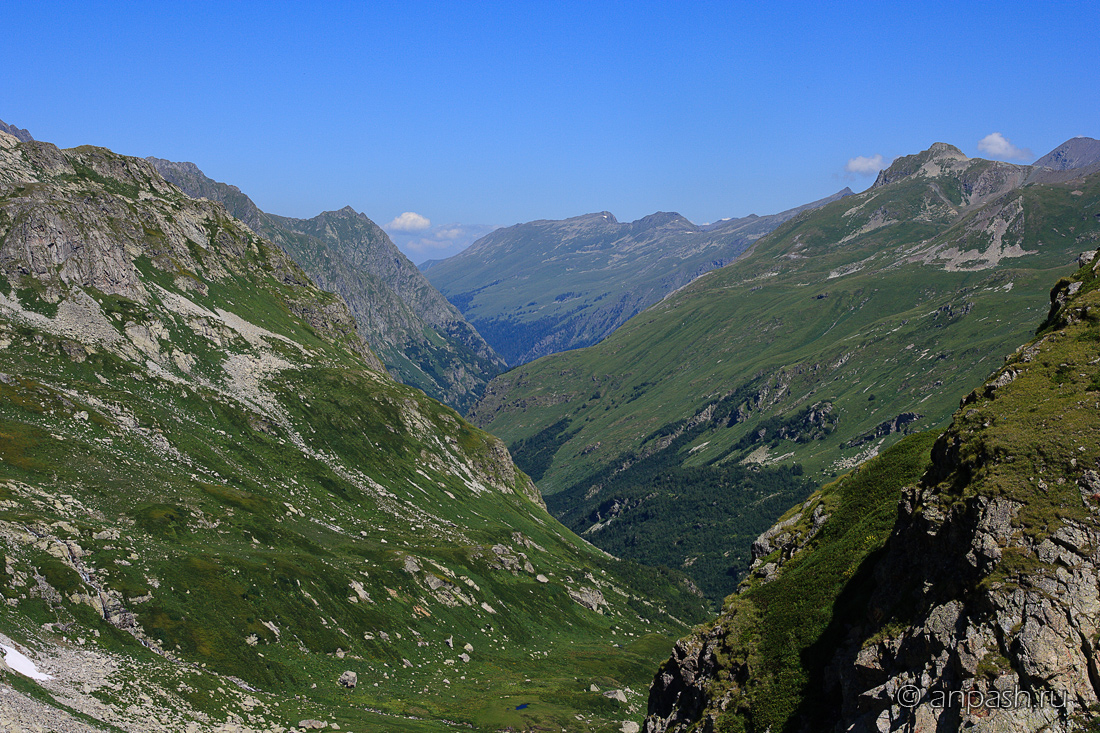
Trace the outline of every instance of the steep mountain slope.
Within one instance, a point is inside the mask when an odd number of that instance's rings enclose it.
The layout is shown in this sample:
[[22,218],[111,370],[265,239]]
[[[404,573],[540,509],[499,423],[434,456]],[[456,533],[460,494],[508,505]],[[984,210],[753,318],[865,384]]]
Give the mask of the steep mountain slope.
[[23,653],[53,680],[34,681],[14,671],[14,653],[0,669],[0,728],[114,731],[280,731],[313,719],[321,727],[420,731],[569,725],[571,730],[613,730],[639,706],[646,677],[683,622],[697,618],[703,603],[684,583],[609,557],[567,532],[545,512],[536,488],[512,464],[502,444],[424,394],[394,381],[362,340],[343,300],[316,287],[282,250],[227,214],[221,204],[189,198],[162,179],[150,163],[90,147],[65,150],[0,134],[0,595],[0,644]]
[[1100,163],[1100,140],[1086,137],[1075,137],[1067,141],[1036,161],[1034,165],[1060,170],[1080,169]]
[[[927,436],[911,437],[821,492],[756,543],[758,571],[727,601],[721,617],[682,640],[654,682],[647,733],[698,730],[848,731],[947,730],[1053,732],[1095,729],[1100,693],[1097,669],[1100,605],[1097,575],[1100,564],[1100,415],[1096,407],[1100,394],[1100,281],[1100,251],[1091,262],[1053,288],[1051,313],[1035,339],[1021,348],[981,387],[965,397],[948,430],[931,445]],[[912,469],[929,464],[917,482]]]
[[[498,377],[470,415],[474,421],[510,443],[518,464],[536,479],[554,513],[593,542],[616,553],[685,568],[712,597],[727,594],[749,563],[749,543],[781,510],[805,496],[804,484],[780,473],[798,464],[813,484],[849,469],[908,432],[945,423],[955,406],[954,395],[975,385],[1026,337],[1045,305],[1048,283],[1071,270],[1079,252],[1096,246],[1100,232],[1100,177],[968,158],[949,145],[937,144],[925,152],[897,160],[869,190],[797,217],[757,243],[752,252],[728,267],[711,273],[636,317],[599,345],[539,360]],[[662,558],[646,528],[664,503],[681,508],[692,503],[714,509],[690,519],[687,511]],[[738,536],[730,537],[723,516],[737,515]],[[761,481],[775,486],[760,493]]]
[[304,220],[265,214],[236,187],[209,179],[193,164],[148,158],[163,176],[192,196],[218,201],[253,230],[282,247],[321,288],[340,294],[350,307],[366,339],[396,377],[463,412],[483,390],[488,380],[504,368],[504,362],[459,312],[423,276],[372,220],[348,207]]
[[775,215],[727,220],[699,227],[678,214],[661,212],[630,223],[619,223],[609,211],[558,221],[540,220],[494,231],[451,259],[421,264],[429,280],[447,296],[511,365],[522,364],[544,355],[595,344],[637,313],[706,272],[731,262],[755,241],[798,213],[852,193],[846,189],[828,198]]

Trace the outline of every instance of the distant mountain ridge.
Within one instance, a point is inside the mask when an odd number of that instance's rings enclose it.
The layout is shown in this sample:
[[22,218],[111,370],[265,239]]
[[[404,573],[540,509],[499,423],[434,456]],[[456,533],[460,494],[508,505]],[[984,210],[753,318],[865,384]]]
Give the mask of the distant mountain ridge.
[[619,222],[611,212],[598,212],[562,220],[539,220],[496,230],[454,257],[420,265],[428,279],[456,306],[510,365],[522,364],[544,355],[595,344],[636,314],[705,273],[732,262],[761,237],[796,215],[852,194],[848,187],[832,196],[773,215],[729,219],[701,226],[674,212],[658,212],[632,222]]
[[192,162],[177,163],[150,156],[149,160],[165,178],[190,195],[217,201],[256,232],[272,240],[286,250],[321,287],[338,293],[345,299],[360,324],[362,334],[396,377],[463,411],[478,397],[490,378],[504,369],[504,362],[466,320],[422,275],[372,220],[348,207],[304,220],[265,213],[237,187],[210,179]]
[[22,129],[7,123],[0,119],[0,130],[14,136],[18,141],[25,142],[33,141],[33,137],[31,135],[26,129]]

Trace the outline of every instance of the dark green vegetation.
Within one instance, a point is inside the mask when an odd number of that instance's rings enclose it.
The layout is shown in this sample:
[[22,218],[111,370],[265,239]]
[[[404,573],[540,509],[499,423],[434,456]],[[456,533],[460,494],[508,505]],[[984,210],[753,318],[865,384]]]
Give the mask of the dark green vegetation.
[[[16,145],[0,135],[0,268],[11,287],[0,303],[0,630],[50,667],[59,679],[43,688],[18,679],[19,689],[61,711],[94,696],[122,730],[139,730],[146,717],[210,727],[227,720],[255,730],[316,718],[349,729],[428,730],[554,727],[580,731],[617,730],[623,719],[639,717],[642,691],[672,639],[703,614],[705,603],[682,578],[612,558],[575,537],[547,514],[532,483],[513,466],[502,444],[421,392],[394,381],[362,341],[340,297],[320,291],[283,251],[227,215],[221,204],[192,200],[164,182],[148,163],[89,148],[63,152],[43,142]],[[588,689],[630,689],[627,706]],[[344,670],[359,674],[354,690],[336,684]],[[97,670],[92,682],[81,683],[81,663]]]
[[759,238],[798,213],[851,193],[848,188],[831,197],[775,215],[726,220],[699,227],[676,213],[659,212],[630,223],[619,223],[609,211],[558,221],[540,220],[497,230],[450,259],[421,264],[429,280],[456,305],[484,337],[512,365],[525,363],[541,356],[597,343],[634,315],[704,273],[733,261]]
[[[900,159],[869,190],[800,215],[779,227],[734,264],[708,274],[634,318],[598,345],[541,359],[497,377],[469,416],[516,448],[520,465],[538,465],[540,487],[552,505],[576,518],[574,527],[598,546],[621,546],[616,529],[632,512],[647,513],[646,500],[623,505],[619,517],[601,529],[594,520],[615,497],[606,478],[637,460],[664,452],[663,466],[713,470],[726,466],[801,466],[806,479],[820,483],[844,472],[909,433],[943,425],[957,406],[958,395],[973,388],[1030,334],[1047,309],[1049,284],[1072,271],[1077,255],[1100,242],[1100,176],[967,159],[951,146],[937,145],[922,154]],[[673,553],[662,560],[698,578],[719,576],[748,555],[747,543],[696,519],[669,532],[681,538],[703,532],[723,554],[718,568]],[[752,504],[753,498],[731,496],[727,506]],[[537,462],[528,464],[528,446],[538,446]]]
[[[800,465],[768,467],[715,461],[702,465],[684,465],[683,452],[706,426],[699,424],[692,427],[677,424],[666,431],[649,437],[644,454],[627,454],[597,474],[547,498],[548,507],[566,526],[590,536],[598,534],[600,546],[616,555],[648,564],[698,569],[691,574],[704,593],[717,603],[732,590],[749,566],[748,548],[758,535],[772,525],[777,515],[812,492],[818,485],[803,477]],[[807,412],[786,423],[774,420],[742,440],[764,441],[772,435],[783,435],[807,425],[811,427],[804,440],[815,434],[816,423]],[[526,470],[527,445],[513,446],[518,465]],[[726,400],[723,406],[729,412],[738,401]],[[593,490],[599,494],[599,504],[588,500]],[[544,448],[534,455],[543,459],[549,451]],[[558,441],[567,432],[557,433]]]
[[[894,526],[902,488],[917,481],[927,468],[935,434],[923,433],[907,437],[864,465],[825,487],[782,519],[798,518],[786,531],[796,540],[812,536],[808,544],[786,563],[782,547],[759,559],[761,563],[782,564],[777,579],[766,583],[751,576],[739,593],[726,599],[720,618],[697,633],[708,634],[718,623],[739,633],[722,635],[716,657],[722,676],[733,675],[743,683],[724,690],[713,690],[717,698],[732,688],[731,703],[718,721],[721,731],[787,731],[800,719],[822,720],[829,707],[823,695],[825,669],[847,634],[846,621],[864,613],[874,583],[871,570]],[[828,517],[817,533],[812,534],[812,515],[819,507]]]
[[348,207],[306,220],[266,214],[236,187],[209,179],[193,164],[149,158],[159,172],[189,195],[222,202],[229,212],[262,236],[279,245],[323,289],[339,294],[347,303],[358,323],[360,332],[394,376],[463,412],[481,393],[489,380],[504,369],[504,362],[450,303],[439,293],[372,220]]

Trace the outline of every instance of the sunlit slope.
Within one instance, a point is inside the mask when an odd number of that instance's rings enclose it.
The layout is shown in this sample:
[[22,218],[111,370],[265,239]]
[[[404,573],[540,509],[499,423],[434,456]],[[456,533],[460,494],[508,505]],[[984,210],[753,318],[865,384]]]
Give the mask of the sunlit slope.
[[[540,495],[498,441],[417,390],[394,381],[362,341],[344,301],[318,289],[282,251],[209,202],[189,199],[144,162],[94,147],[66,150],[0,135],[0,596],[0,643],[18,645],[55,679],[38,684],[0,667],[4,723],[78,731],[84,725],[120,730],[286,729],[310,718],[352,729],[421,730],[569,725],[571,730],[612,730],[640,712],[646,680],[671,639],[701,612],[701,601],[684,583],[609,557],[563,529],[542,507]],[[337,683],[346,671],[358,676],[354,689]],[[625,704],[601,693],[621,689]]]
[[[713,500],[740,511],[759,499],[742,493],[730,466],[800,465],[816,481],[848,468],[910,431],[941,425],[957,405],[958,395],[973,387],[1029,336],[1046,307],[1049,284],[1074,268],[1077,254],[1094,246],[1100,231],[1100,176],[967,159],[953,147],[939,144],[919,155],[898,159],[870,190],[804,214],[776,230],[740,261],[714,272],[631,320],[600,345],[543,359],[497,377],[470,417],[509,443],[519,464],[535,478],[554,512],[596,544],[652,561],[643,518],[651,495],[669,495],[650,480],[655,468],[668,473],[695,466],[726,482]],[[712,593],[746,566],[748,547],[703,515],[679,529],[696,539],[700,550],[672,549],[661,561],[713,579]],[[696,501],[685,474],[678,501]],[[786,507],[799,498],[792,485]]]

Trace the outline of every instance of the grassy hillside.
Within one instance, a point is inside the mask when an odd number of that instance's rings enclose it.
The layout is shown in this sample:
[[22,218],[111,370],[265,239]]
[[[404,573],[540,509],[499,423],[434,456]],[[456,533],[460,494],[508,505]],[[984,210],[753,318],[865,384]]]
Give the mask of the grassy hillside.
[[[621,488],[642,482],[646,466],[658,461],[676,486],[692,483],[691,471],[715,478],[736,465],[763,473],[799,464],[806,479],[819,482],[841,474],[910,432],[943,425],[957,405],[957,396],[976,385],[1028,336],[1047,307],[1049,283],[1073,270],[1076,257],[1100,238],[1100,175],[1060,179],[1038,169],[966,158],[949,146],[938,145],[922,154],[898,160],[872,189],[797,217],[757,243],[753,251],[734,264],[711,273],[634,318],[597,346],[541,359],[496,378],[470,418],[509,443],[520,466],[531,470],[553,511],[597,545],[619,547],[644,534],[644,518],[627,524],[624,511],[608,523],[608,509],[616,505],[644,514],[650,497],[679,497],[674,491],[658,490],[639,496]],[[725,549],[705,562],[683,548],[672,549],[662,560],[701,579],[729,577],[723,595],[748,564],[748,545],[719,522],[683,526],[677,535],[707,534],[699,543]],[[720,513],[749,511],[758,502],[748,487],[732,479],[719,499]]]
[[[502,444],[419,391],[392,380],[360,338],[350,313],[339,297],[320,291],[281,250],[226,214],[220,205],[183,196],[147,163],[91,147],[65,151],[0,135],[0,591],[0,643],[21,649],[55,679],[36,683],[0,665],[1,726],[71,730],[284,730],[310,718],[345,729],[428,730],[567,727],[572,730],[613,730],[640,713],[645,684],[673,638],[701,615],[704,603],[681,578],[614,559],[575,537],[547,514],[530,480],[514,468]],[[358,675],[354,688],[337,683],[345,671]],[[618,689],[626,703],[601,693]]]

